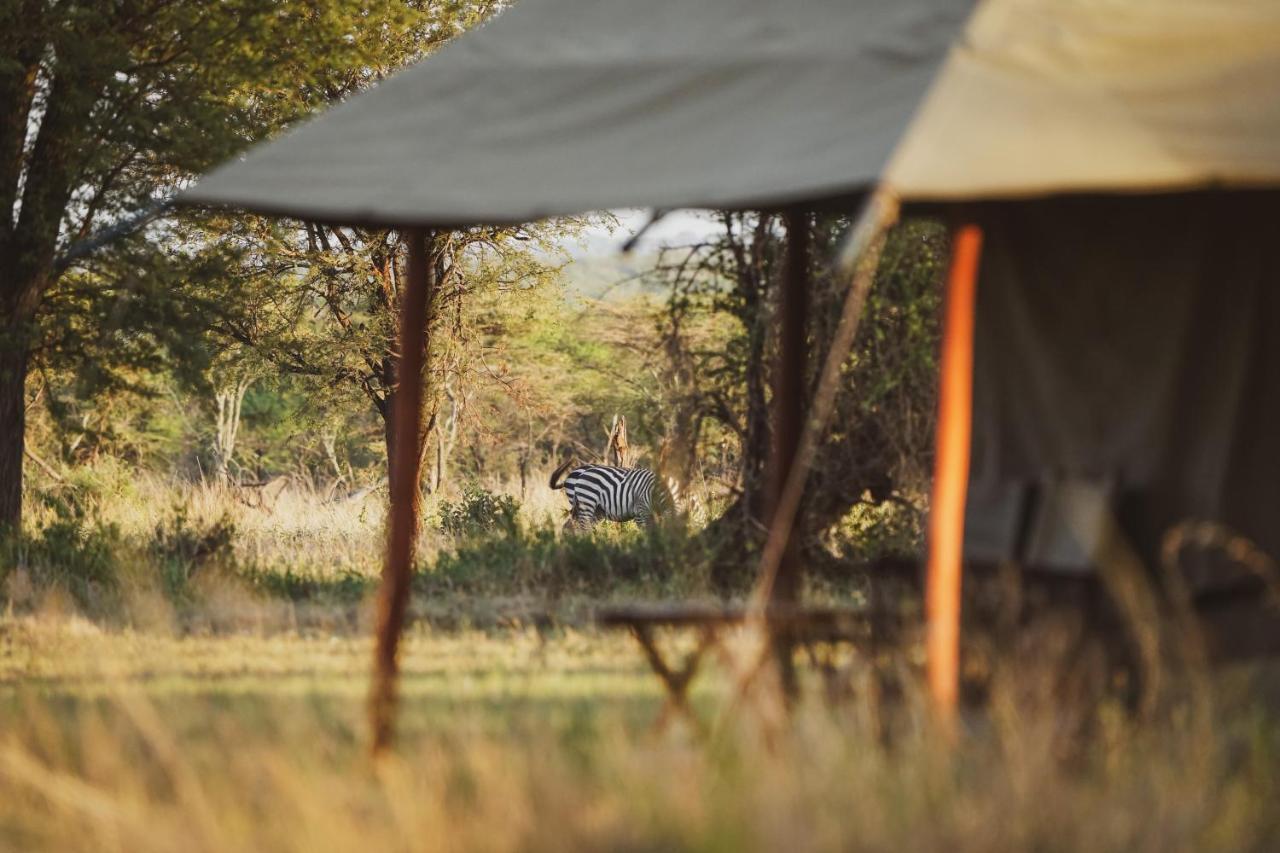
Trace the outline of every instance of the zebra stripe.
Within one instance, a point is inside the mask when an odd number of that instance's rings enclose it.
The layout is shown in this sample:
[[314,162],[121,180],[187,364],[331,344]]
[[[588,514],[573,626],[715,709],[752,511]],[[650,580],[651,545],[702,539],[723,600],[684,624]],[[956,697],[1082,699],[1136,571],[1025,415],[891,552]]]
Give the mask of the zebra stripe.
[[564,480],[563,487],[570,502],[572,519],[578,528],[591,528],[601,518],[617,522],[634,520],[642,526],[647,526],[653,516],[653,505],[656,477],[652,471],[645,469],[626,469],[608,466],[586,465],[571,472]]

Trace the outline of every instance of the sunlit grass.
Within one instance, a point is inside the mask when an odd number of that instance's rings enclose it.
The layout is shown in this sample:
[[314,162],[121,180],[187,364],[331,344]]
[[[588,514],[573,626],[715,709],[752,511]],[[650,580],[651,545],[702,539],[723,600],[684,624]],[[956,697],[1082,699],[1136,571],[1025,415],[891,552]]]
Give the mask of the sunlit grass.
[[[706,734],[685,726],[652,730],[664,696],[630,637],[589,628],[591,609],[605,602],[657,595],[685,599],[706,594],[707,580],[687,539],[609,528],[587,538],[558,534],[561,495],[530,485],[515,531],[444,534],[434,525],[439,497],[426,501],[422,561],[402,657],[400,740],[395,754],[375,764],[368,758],[365,713],[371,658],[371,601],[382,545],[382,496],[337,503],[298,487],[282,490],[271,506],[250,506],[233,492],[143,477],[94,486],[93,521],[117,528],[111,597],[72,596],[54,579],[41,589],[31,583],[34,565],[10,567],[4,586],[9,614],[0,618],[0,850],[726,850],[1092,850],[1273,849],[1280,840],[1280,724],[1261,697],[1280,683],[1274,670],[1251,668],[1220,679],[1213,699],[1175,690],[1153,718],[1136,718],[1109,694],[1062,693],[1057,660],[1033,647],[996,650],[1016,660],[996,666],[987,703],[966,713],[954,743],[935,727],[921,692],[917,642],[888,659],[889,690],[864,658],[845,657],[852,692],[829,705],[818,672],[801,660],[804,698],[786,715],[767,679],[741,699],[736,688],[756,639],[742,631],[695,685],[692,699]],[[155,544],[196,541],[225,519],[235,526],[226,556],[183,564],[184,584],[161,579],[176,559]],[[40,551],[40,560],[85,556],[60,538]],[[490,490],[519,494],[514,482]]]
[[[1220,714],[1206,730],[1176,713],[1144,726],[1105,712],[1088,738],[1063,754],[1052,705],[1003,692],[948,750],[909,690],[886,740],[867,695],[832,708],[808,695],[787,724],[756,700],[742,705],[706,740],[678,728],[659,734],[649,728],[661,701],[657,686],[626,637],[574,631],[413,632],[407,640],[400,746],[376,766],[367,758],[363,713],[370,648],[363,635],[282,634],[179,636],[100,629],[72,618],[0,621],[0,849],[206,850],[496,850],[651,849],[747,850],[1268,849],[1276,839],[1279,739],[1273,719],[1248,704]],[[731,681],[721,674],[700,688],[698,707],[707,720],[725,710]]]

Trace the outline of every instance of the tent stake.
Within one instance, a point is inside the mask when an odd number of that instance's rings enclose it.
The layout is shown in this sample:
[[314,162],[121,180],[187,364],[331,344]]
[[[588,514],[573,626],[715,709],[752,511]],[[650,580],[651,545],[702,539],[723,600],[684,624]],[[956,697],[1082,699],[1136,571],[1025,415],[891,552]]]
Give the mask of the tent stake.
[[408,267],[405,286],[401,296],[397,385],[392,402],[393,443],[390,464],[390,507],[387,544],[377,612],[375,669],[370,699],[370,722],[372,730],[372,750],[376,756],[391,743],[397,702],[397,650],[409,600],[412,567],[418,524],[420,473],[419,439],[421,427],[422,378],[426,346],[426,329],[430,291],[428,236],[425,229],[417,228],[407,231]]
[[958,691],[961,590],[965,507],[969,474],[972,404],[974,320],[977,272],[981,252],[982,230],[974,224],[962,224],[952,232],[952,254],[946,293],[940,372],[941,376],[935,450],[935,470],[929,520],[929,547],[926,584],[926,641],[928,686],[939,720],[949,730],[953,730]]

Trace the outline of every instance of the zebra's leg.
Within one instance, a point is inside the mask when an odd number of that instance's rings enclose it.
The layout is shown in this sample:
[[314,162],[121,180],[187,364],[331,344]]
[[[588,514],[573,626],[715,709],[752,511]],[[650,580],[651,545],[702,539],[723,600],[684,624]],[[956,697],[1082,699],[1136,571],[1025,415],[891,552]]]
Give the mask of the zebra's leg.
[[634,518],[636,522],[641,529],[647,529],[652,525],[654,518],[653,506],[651,500],[643,494],[636,497],[634,508]]
[[595,526],[597,513],[596,508],[592,505],[588,505],[581,503],[575,505],[573,517],[576,529],[583,532],[592,530]]

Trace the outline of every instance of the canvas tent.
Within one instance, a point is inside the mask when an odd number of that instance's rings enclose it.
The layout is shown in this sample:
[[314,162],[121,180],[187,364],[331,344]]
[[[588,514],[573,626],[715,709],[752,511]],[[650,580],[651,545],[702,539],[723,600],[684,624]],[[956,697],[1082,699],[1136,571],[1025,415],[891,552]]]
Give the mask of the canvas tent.
[[[1265,379],[1275,351],[1264,333],[1277,304],[1264,227],[1276,219],[1280,161],[1280,7],[1256,0],[988,0],[966,24],[971,4],[962,0],[698,0],[523,0],[421,63],[206,177],[181,200],[333,222],[410,228],[413,253],[403,335],[420,335],[426,294],[422,228],[505,222],[618,206],[786,208],[851,201],[877,184],[920,207],[948,211],[959,227],[944,335],[943,394],[929,561],[931,665],[952,643],[973,423],[972,546],[991,555],[1025,556],[1035,515],[1058,503],[1071,508],[1119,504],[1151,532],[1183,514],[1214,513],[1280,554],[1267,523],[1280,509],[1274,485],[1276,393]],[[407,570],[410,523],[396,515],[387,577]],[[1050,518],[1040,546],[1067,563]],[[954,660],[938,669],[937,684],[954,681]],[[800,413],[781,410],[778,418],[794,432]],[[417,371],[409,346],[404,370]],[[978,414],[970,418],[970,381]]]
[[[973,437],[965,549],[969,559],[1018,562],[1056,571],[1077,571],[1096,563],[1113,519],[1144,563],[1159,564],[1164,535],[1183,521],[1217,522],[1267,554],[1280,557],[1280,393],[1273,381],[1280,363],[1270,330],[1280,319],[1280,266],[1267,238],[1280,220],[1280,8],[1271,2],[1063,2],[1059,0],[996,0],[983,5],[970,22],[887,170],[886,181],[916,203],[967,204],[964,215],[983,230],[984,247],[977,289]],[[1219,552],[1185,566],[1194,592],[1210,594],[1241,582],[1242,567]]]

